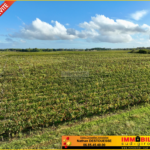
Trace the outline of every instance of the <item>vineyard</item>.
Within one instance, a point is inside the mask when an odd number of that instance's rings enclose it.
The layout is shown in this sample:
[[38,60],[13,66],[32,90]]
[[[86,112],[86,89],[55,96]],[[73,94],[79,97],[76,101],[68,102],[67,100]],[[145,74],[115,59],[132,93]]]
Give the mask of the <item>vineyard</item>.
[[[59,124],[60,123],[67,120],[80,119],[85,116],[87,117],[96,114],[104,114],[109,111],[113,112],[118,109],[122,109],[143,103],[149,102],[150,96],[150,57],[148,54],[128,53],[125,51],[109,51],[105,52],[53,52],[55,53],[47,52],[32,53],[7,52],[6,54],[2,53],[0,57],[0,131],[1,141],[7,135],[12,138],[17,133],[29,129],[37,129]],[[61,72],[78,72],[79,74],[83,71],[88,73],[88,76],[72,77],[63,77]]]

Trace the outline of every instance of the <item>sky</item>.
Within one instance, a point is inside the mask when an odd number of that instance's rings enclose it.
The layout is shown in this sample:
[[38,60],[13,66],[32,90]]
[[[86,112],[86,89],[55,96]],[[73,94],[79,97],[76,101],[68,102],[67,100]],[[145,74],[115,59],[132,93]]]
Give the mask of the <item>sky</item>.
[[[16,1],[0,18],[0,49],[7,48],[65,48],[75,48],[80,49],[100,47],[111,48],[127,48],[146,47],[150,47],[150,1]],[[4,2],[0,1],[0,5]]]

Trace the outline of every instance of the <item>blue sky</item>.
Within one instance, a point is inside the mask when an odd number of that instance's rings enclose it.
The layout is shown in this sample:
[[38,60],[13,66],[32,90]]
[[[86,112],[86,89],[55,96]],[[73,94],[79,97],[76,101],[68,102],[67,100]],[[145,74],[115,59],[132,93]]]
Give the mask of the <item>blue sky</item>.
[[30,1],[16,1],[0,18],[0,48],[91,48],[95,47],[116,48],[121,48],[146,47],[150,47],[150,41],[149,37],[150,33],[150,1]]

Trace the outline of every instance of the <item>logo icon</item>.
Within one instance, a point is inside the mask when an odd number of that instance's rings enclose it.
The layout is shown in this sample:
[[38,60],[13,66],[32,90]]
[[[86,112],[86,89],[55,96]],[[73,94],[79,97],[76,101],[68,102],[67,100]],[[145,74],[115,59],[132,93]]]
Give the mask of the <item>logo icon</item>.
[[69,140],[69,137],[67,137],[67,138],[63,140],[63,144],[65,147],[66,149],[68,145],[69,147],[71,144],[71,142],[67,140]]
[[138,135],[136,138],[136,142],[140,142],[140,137]]
[[2,16],[2,15],[13,3],[17,0],[10,1],[6,0],[1,6],[0,4],[0,16]]

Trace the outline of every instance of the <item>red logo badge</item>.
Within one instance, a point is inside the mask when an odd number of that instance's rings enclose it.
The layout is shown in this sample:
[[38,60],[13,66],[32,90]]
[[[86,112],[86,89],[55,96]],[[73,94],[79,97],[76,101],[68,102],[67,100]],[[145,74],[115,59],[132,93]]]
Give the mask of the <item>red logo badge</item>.
[[13,4],[16,0],[11,1],[13,0],[7,0],[1,5],[0,6],[0,15],[1,17],[3,13]]

